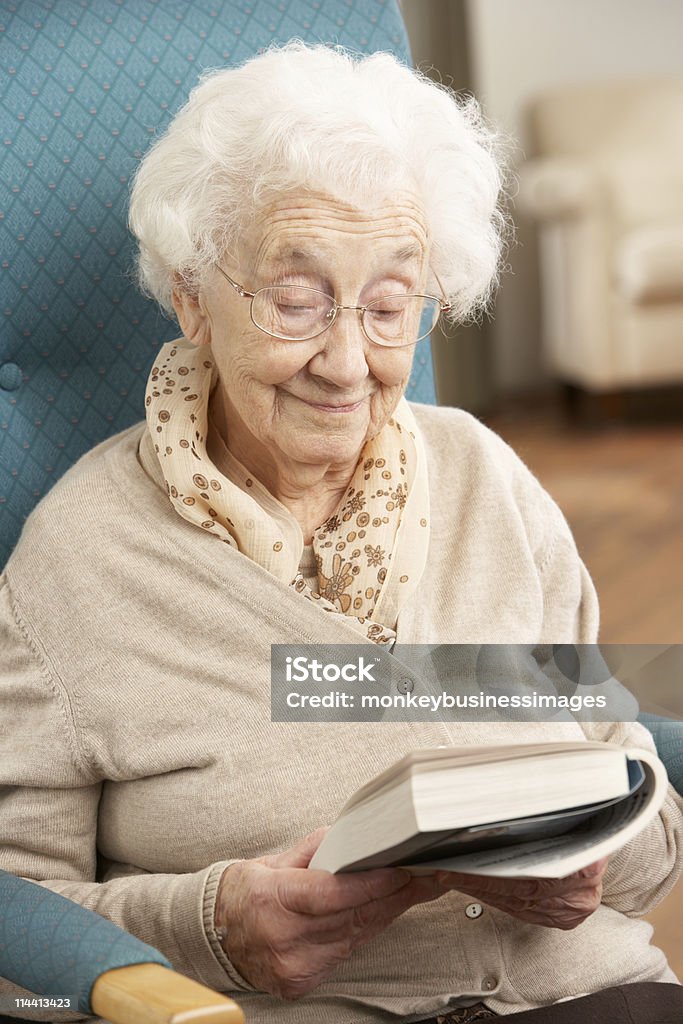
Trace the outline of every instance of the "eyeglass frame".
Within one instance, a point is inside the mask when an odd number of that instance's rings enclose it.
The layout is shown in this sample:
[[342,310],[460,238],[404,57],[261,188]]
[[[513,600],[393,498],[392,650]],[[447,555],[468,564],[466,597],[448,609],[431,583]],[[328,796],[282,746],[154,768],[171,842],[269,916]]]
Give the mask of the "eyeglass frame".
[[[369,342],[381,348],[395,349],[411,347],[428,336],[435,327],[441,315],[452,309],[452,304],[448,302],[443,286],[436,272],[432,271],[442,292],[443,301],[434,295],[415,293],[395,293],[382,296],[365,306],[339,304],[333,296],[321,290],[298,285],[266,285],[254,292],[250,292],[228,275],[226,271],[216,261],[215,266],[240,297],[250,298],[250,318],[255,327],[267,335],[283,341],[290,341],[298,343],[312,340],[326,332],[335,323],[339,310],[354,310],[358,312],[362,332]],[[328,324],[315,334],[305,338],[286,338],[268,331],[256,322],[253,315],[253,300],[259,292],[279,287],[300,287],[324,295],[333,302],[333,308],[324,316],[331,317]],[[376,302],[392,297],[413,298],[428,298],[439,302],[440,308],[439,313],[430,331],[413,342],[393,345],[375,341],[366,331],[364,323],[364,315],[368,308]]]

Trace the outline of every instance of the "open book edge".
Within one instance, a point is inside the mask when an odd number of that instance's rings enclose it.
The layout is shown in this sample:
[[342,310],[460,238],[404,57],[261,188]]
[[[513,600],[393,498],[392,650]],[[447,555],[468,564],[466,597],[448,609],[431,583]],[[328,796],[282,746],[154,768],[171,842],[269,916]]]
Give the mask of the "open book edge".
[[[564,877],[623,846],[655,817],[665,799],[668,781],[664,767],[655,754],[646,750],[620,747],[595,741],[586,743],[563,743],[548,745],[523,745],[492,748],[450,748],[443,750],[418,751],[407,756],[362,788],[348,801],[311,862],[311,867],[334,871],[355,870],[398,863],[391,856],[395,846],[408,845],[400,864],[417,874],[440,870],[454,870],[500,877]],[[427,862],[419,855],[422,848],[438,846],[441,835],[446,842],[453,830],[422,835],[414,813],[411,784],[414,773],[453,763],[454,757],[463,765],[549,756],[559,752],[590,750],[605,749],[608,757],[617,754],[625,765],[630,761],[642,765],[642,783],[617,799],[606,800],[588,816],[578,814],[581,808],[565,806],[566,816],[575,817],[565,827],[562,810],[536,818],[556,819],[547,838],[497,848],[480,850],[455,857],[439,858],[437,848]],[[365,803],[364,811],[372,811],[373,828],[382,836],[382,848],[368,856],[347,855],[348,839],[365,815],[357,811]],[[411,842],[417,863],[409,864]],[[404,813],[398,824],[395,818],[399,806]]]

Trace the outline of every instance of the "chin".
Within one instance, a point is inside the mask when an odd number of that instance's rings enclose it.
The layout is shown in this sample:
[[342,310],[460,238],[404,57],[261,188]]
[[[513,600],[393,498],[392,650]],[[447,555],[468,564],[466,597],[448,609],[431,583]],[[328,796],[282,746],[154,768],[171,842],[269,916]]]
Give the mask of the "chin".
[[307,444],[303,437],[291,455],[296,461],[309,464],[320,463],[357,461],[359,457],[366,440],[365,433],[346,437],[317,435],[311,438]]

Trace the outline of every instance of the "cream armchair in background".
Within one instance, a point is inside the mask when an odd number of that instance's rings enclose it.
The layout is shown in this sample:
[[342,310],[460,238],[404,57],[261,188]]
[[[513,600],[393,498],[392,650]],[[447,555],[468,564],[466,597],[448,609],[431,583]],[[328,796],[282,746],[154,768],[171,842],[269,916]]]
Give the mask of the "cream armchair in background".
[[604,83],[564,89],[540,96],[529,107],[532,149],[536,156],[521,167],[518,209],[538,220],[544,356],[552,373],[560,380],[597,393],[683,382],[683,78]]

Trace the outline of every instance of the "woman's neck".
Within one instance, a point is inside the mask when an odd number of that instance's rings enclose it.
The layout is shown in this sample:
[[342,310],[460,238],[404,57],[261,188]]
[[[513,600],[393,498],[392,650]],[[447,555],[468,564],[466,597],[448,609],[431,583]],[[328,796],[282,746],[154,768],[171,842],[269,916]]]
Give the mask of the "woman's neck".
[[235,459],[279,501],[292,514],[299,524],[306,545],[310,545],[314,533],[337,509],[347,489],[356,467],[357,461],[343,466],[300,463],[286,458],[276,459],[252,438],[247,445],[238,431],[229,431],[221,402],[214,400],[215,395],[210,399],[209,418],[209,430],[217,431],[223,443]]

